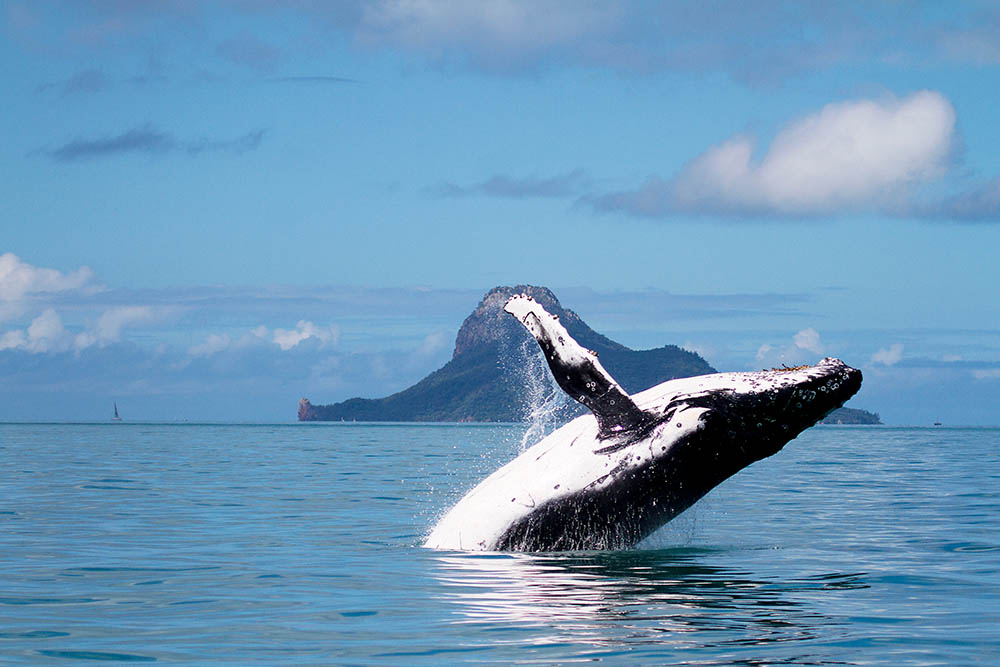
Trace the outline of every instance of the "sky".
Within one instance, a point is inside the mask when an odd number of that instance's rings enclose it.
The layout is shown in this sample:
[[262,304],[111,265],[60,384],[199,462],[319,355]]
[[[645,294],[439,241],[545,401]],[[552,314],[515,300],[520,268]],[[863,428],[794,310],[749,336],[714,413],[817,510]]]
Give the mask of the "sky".
[[493,285],[545,284],[596,330],[639,350],[673,343],[701,353],[719,371],[754,370],[836,356],[864,371],[864,387],[849,405],[876,411],[889,424],[1000,425],[1000,123],[1000,6],[992,2],[646,2],[373,0],[369,2],[264,1],[1,0],[0,5],[0,119],[6,129],[0,161],[0,420],[106,420],[115,401],[126,420],[293,421],[300,396],[318,404],[403,390],[450,359],[458,326]]

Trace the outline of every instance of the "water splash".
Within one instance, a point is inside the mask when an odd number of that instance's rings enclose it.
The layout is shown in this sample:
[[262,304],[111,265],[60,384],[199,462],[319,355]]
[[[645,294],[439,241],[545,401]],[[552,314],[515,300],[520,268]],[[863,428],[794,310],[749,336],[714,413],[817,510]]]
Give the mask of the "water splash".
[[556,429],[568,414],[569,399],[557,384],[547,365],[542,352],[533,339],[524,339],[518,349],[516,363],[514,367],[515,376],[523,387],[521,412],[523,421],[529,426],[521,438],[520,451],[523,451]]

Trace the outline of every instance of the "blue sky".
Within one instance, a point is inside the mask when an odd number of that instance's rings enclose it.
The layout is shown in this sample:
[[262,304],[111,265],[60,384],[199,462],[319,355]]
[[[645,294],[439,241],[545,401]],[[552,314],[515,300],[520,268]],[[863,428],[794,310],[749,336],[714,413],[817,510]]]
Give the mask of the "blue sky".
[[835,355],[866,371],[865,387],[851,405],[877,410],[888,423],[1000,423],[1000,271],[996,258],[1000,237],[1000,9],[993,3],[481,2],[142,2],[0,2],[4,140],[0,153],[0,419],[104,419],[113,400],[133,419],[292,420],[299,396],[321,403],[403,389],[449,359],[457,327],[487,289],[497,284],[543,283],[598,330],[635,348],[674,343],[699,351],[719,370],[747,370]]

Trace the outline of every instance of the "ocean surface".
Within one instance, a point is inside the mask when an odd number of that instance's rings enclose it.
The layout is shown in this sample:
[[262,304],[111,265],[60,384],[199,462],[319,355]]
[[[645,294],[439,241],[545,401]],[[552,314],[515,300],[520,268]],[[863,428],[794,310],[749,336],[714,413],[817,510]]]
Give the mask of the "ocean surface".
[[443,663],[780,664],[1000,664],[1000,428],[814,427],[788,444],[780,454],[746,468],[635,550],[538,555],[437,552],[419,546],[436,518],[481,478],[518,453],[524,426],[319,424],[213,425],[114,424],[0,424],[0,663],[19,664],[125,661],[252,664],[439,664]]

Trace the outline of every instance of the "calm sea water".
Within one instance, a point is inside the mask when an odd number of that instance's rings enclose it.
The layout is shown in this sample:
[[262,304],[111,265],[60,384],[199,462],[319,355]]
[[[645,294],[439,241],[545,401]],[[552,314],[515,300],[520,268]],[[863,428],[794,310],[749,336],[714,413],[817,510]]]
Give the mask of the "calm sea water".
[[474,554],[429,551],[418,546],[437,517],[480,478],[517,453],[524,428],[511,426],[394,425],[0,425],[0,662],[29,663],[111,660],[254,664],[569,663],[599,661],[624,664],[1000,664],[1000,429],[814,427],[786,446],[783,452],[742,471],[635,551],[546,555]]

